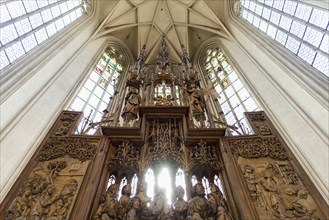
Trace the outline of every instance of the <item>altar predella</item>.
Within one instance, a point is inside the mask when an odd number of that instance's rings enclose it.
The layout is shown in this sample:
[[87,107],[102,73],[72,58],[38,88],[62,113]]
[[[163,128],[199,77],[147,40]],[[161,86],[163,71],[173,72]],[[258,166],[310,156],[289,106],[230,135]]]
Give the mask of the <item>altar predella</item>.
[[[188,53],[182,44],[181,63],[172,63],[168,55],[165,36],[163,36],[156,63],[145,64],[145,45],[141,50],[136,62],[120,80],[124,80],[121,90],[117,90],[105,110],[101,121],[85,123],[86,127],[82,132],[76,132],[83,118],[82,112],[63,111],[0,206],[1,219],[68,219],[145,220],[183,219],[196,220],[269,219],[327,219],[329,208],[264,112],[246,112],[245,116],[253,131],[252,135],[228,136],[226,130],[235,128],[227,124],[222,114],[213,110],[212,103],[221,98],[214,95],[211,88],[205,87],[201,80],[203,76],[192,67]],[[171,178],[170,184],[172,191],[169,201],[166,191],[155,183],[152,198],[147,194],[148,186],[145,177],[147,170],[152,169],[156,178],[164,165],[168,168]],[[184,179],[184,184],[176,184],[175,177],[179,168]]]

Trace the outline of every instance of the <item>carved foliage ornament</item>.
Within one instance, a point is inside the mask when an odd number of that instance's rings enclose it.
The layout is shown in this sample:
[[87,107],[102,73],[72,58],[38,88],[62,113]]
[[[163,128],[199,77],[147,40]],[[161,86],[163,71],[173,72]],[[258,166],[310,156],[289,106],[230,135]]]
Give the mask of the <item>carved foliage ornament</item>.
[[270,157],[273,159],[281,160],[287,160],[288,156],[286,151],[277,137],[273,137],[269,138],[262,138],[242,139],[228,140],[228,144],[231,148],[231,150],[232,154],[236,157],[241,156],[245,158]]
[[216,169],[216,170],[220,170],[224,167],[223,166],[219,160],[219,159],[216,152],[215,146],[208,146],[206,141],[205,143],[205,141],[201,139],[199,143],[195,146],[190,148],[190,157],[189,168],[192,169],[195,167],[200,166],[209,166]]
[[55,137],[51,138],[50,138],[48,142],[44,145],[40,153],[37,158],[38,161],[46,161],[54,159],[61,157],[66,156],[77,159],[81,161],[84,161],[92,159],[96,152],[96,146],[93,144],[89,143],[88,139],[82,138]]
[[114,158],[111,159],[109,163],[109,167],[112,166],[135,167],[138,166],[138,162],[140,159],[140,152],[138,148],[132,145],[129,141],[125,140],[117,147],[117,150]]

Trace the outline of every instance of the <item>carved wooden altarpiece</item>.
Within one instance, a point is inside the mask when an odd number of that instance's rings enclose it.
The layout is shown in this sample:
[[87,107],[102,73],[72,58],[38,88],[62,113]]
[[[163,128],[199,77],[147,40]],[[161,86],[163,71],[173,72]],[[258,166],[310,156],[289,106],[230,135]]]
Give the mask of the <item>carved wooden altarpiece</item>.
[[[77,129],[82,113],[63,111],[0,206],[0,219],[28,219],[53,220],[61,219],[152,220],[187,219],[191,220],[274,219],[301,219],[306,220],[329,219],[328,206],[263,111],[244,113],[255,134],[251,135],[229,136],[228,128],[235,128],[226,124],[221,110],[215,106],[211,90],[202,90],[200,76],[193,68],[184,45],[181,64],[171,63],[168,54],[165,40],[163,36],[157,62],[153,65],[144,66],[145,56],[145,46],[143,47],[134,67],[127,71],[127,77],[121,82],[121,92],[115,92],[100,122],[91,122],[85,133],[76,134]],[[145,175],[150,167],[156,176],[164,166],[168,167],[170,175],[174,177],[177,170],[181,170],[185,178],[185,193],[182,187],[176,187],[174,178],[169,183],[175,192],[171,196],[172,206],[169,206],[160,187],[154,186],[155,197],[150,199],[146,194]],[[138,180],[136,192],[132,197],[132,182],[136,176]],[[95,127],[99,129],[92,135],[85,134]],[[126,184],[119,193],[119,185],[124,179]],[[207,180],[209,187],[208,192],[204,188],[203,180]],[[221,180],[221,188],[215,184],[215,177]],[[184,192],[187,196],[187,202],[183,198]],[[115,183],[108,181],[115,177]],[[192,185],[192,178],[196,182]]]
[[[301,168],[264,113],[260,112],[245,113],[256,135],[229,137],[224,136],[225,129],[190,128],[188,121],[189,112],[187,107],[159,107],[154,106],[139,108],[141,118],[139,128],[102,127],[103,136],[73,134],[81,113],[64,111],[59,118],[4,201],[1,205],[1,219],[103,219],[102,214],[105,206],[112,198],[114,214],[107,219],[124,219],[129,209],[117,209],[120,202],[117,198],[118,185],[115,184],[106,189],[109,176],[114,173],[118,178],[127,177],[129,184],[134,174],[142,176],[148,167],[155,169],[164,164],[169,164],[174,171],[178,166],[183,169],[187,178],[196,175],[198,179],[204,176],[211,178],[216,174],[223,177],[226,200],[225,208],[229,215],[221,219],[324,219],[328,217],[327,207],[307,176]],[[192,200],[198,198],[193,192],[191,182],[187,181],[187,193],[190,201],[187,206],[192,204]],[[159,219],[154,212],[145,210],[141,219]],[[170,214],[167,219],[181,219]],[[200,219],[216,219],[210,215]],[[115,210],[123,210],[121,215]],[[112,207],[106,206],[109,213]],[[212,197],[208,195],[209,205]]]

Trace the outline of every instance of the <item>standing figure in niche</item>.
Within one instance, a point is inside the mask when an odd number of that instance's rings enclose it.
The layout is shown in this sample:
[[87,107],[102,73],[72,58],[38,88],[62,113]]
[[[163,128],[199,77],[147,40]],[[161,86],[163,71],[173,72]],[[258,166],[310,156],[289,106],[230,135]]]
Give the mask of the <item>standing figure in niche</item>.
[[139,105],[141,101],[141,98],[138,92],[138,89],[134,87],[130,87],[129,91],[125,99],[125,106],[123,109],[122,118],[124,119],[124,123],[123,126],[126,127],[128,126],[130,122],[137,119],[138,117],[138,113]]
[[223,195],[219,189],[218,186],[213,183],[211,183],[210,186],[211,193],[210,193],[207,195],[209,203],[211,210],[211,217],[212,215],[214,219],[219,220],[230,220],[233,218],[229,215],[228,211],[225,199],[224,199]]
[[205,119],[206,121],[205,114],[205,105],[203,97],[201,91],[198,89],[196,84],[192,82],[190,85],[188,90],[187,91],[189,95],[189,102],[192,114],[195,119],[199,122],[201,127],[205,127]]
[[176,197],[177,198],[173,205],[174,211],[174,218],[177,220],[185,220],[187,216],[188,204],[183,198],[185,193],[183,188],[182,186],[178,186],[175,191]]
[[123,219],[126,213],[130,210],[131,206],[131,201],[130,197],[131,193],[131,188],[130,184],[126,184],[128,185],[123,186],[122,191],[122,195],[118,203],[117,208],[117,218],[121,220],[122,219]]
[[193,188],[195,196],[189,201],[188,206],[188,214],[187,219],[190,220],[207,220],[210,213],[210,208],[207,200],[205,197],[204,187],[203,187],[202,183],[198,182]]

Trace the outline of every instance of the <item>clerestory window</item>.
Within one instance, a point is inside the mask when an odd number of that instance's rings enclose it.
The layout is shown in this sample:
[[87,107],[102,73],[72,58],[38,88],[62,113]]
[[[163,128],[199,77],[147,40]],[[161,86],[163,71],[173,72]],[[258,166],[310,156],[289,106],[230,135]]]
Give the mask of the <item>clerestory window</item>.
[[0,70],[1,70],[8,66],[48,39],[58,32],[83,15],[86,6],[82,0],[11,0],[0,3]]
[[244,112],[250,112],[260,110],[252,97],[245,87],[235,71],[229,63],[225,56],[223,52],[220,48],[214,48],[206,50],[206,55],[204,63],[206,74],[209,78],[216,91],[219,95],[219,104],[224,115],[226,122],[229,126],[232,135],[241,135],[250,134],[251,130],[245,120],[244,116]]
[[240,0],[242,8],[240,16],[262,31],[289,50],[325,75],[329,77],[329,12],[325,10],[292,0]]

